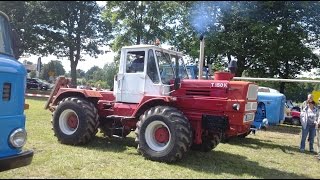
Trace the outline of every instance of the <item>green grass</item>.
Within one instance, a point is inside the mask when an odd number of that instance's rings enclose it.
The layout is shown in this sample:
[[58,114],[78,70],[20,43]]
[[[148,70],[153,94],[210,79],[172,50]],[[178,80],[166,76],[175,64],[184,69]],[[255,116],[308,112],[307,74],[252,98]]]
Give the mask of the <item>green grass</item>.
[[0,174],[0,178],[110,178],[114,179],[125,178],[130,179],[134,178],[145,179],[165,179],[170,178],[183,179],[188,178],[193,179],[206,178],[225,178],[229,179],[234,178],[296,178],[320,178],[318,171],[320,161],[317,160],[312,154],[299,152],[298,147],[300,140],[300,127],[286,125],[276,126],[271,128],[266,131],[259,131],[255,135],[251,134],[245,138],[236,138],[225,144],[221,143],[212,151],[207,153],[189,151],[182,161],[172,164],[160,163],[147,160],[137,153],[134,138],[134,132],[124,139],[116,138],[102,138],[101,132],[97,134],[95,139],[90,143],[84,146],[72,146],[59,144],[53,134],[51,127],[51,112],[43,109],[44,105],[46,101],[39,98],[29,98],[25,101],[30,104],[30,109],[26,110],[27,121],[26,126],[28,133],[28,139],[25,149],[34,149],[34,157],[32,163],[27,166],[2,172]]

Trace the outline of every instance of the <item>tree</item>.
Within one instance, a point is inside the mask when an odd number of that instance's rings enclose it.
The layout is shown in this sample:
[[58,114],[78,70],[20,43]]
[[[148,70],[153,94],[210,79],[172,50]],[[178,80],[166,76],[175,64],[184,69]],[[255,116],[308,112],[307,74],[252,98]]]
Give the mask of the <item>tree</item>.
[[34,53],[45,55],[48,54],[53,54],[60,57],[67,57],[70,62],[71,68],[71,83],[76,86],[76,67],[81,58],[81,54],[83,51],[92,56],[96,56],[99,52],[97,47],[105,42],[104,40],[109,37],[109,28],[107,23],[103,23],[100,17],[101,8],[97,4],[95,1],[32,1],[28,3],[30,12],[28,16],[29,20],[32,25],[32,31],[29,38],[35,39],[29,45],[30,49],[28,49]]
[[36,71],[31,71],[29,75],[31,79],[32,78],[35,78],[36,76]]
[[[258,59],[263,62],[268,71],[260,69],[261,74],[269,74],[269,77],[275,76],[281,78],[296,78],[298,74],[303,71],[308,71],[319,66],[319,59],[305,43],[308,35],[307,29],[303,28],[302,22],[306,15],[305,10],[308,9],[311,4],[307,2],[291,1],[286,2],[259,2],[258,11],[265,16],[259,18],[262,25],[267,25],[266,28],[261,28],[266,40],[261,43],[265,53],[260,53],[261,55]],[[283,81],[280,85],[280,92],[285,93],[285,84]]]
[[40,76],[40,78],[45,80],[50,81],[50,76],[56,77],[61,75],[65,75],[65,68],[64,70],[63,66],[60,61],[56,60],[53,60],[48,63],[49,64],[44,64],[39,76]]
[[77,77],[82,78],[86,77],[85,76],[85,71],[81,70],[82,69],[77,69]]
[[105,64],[103,68],[103,70],[105,74],[105,79],[104,79],[106,82],[109,88],[113,88],[114,86],[114,76],[117,74],[118,70],[118,65],[115,63],[111,63],[109,64]]
[[98,71],[101,71],[101,67],[100,69],[98,66],[94,66],[92,67],[86,72],[85,77],[86,80],[94,80],[94,73]]
[[[302,71],[306,71],[318,66],[319,60],[304,43],[307,36],[306,30],[302,28],[301,23],[306,14],[302,13],[309,4],[305,2],[267,1],[257,1],[251,2],[241,1],[239,2],[228,2],[229,6],[224,6],[221,10],[221,17],[218,22],[221,30],[215,38],[220,42],[215,49],[220,54],[224,54],[235,57],[237,60],[238,70],[235,76],[241,76],[245,69],[248,75],[258,77],[267,77],[294,78]],[[284,93],[285,83],[281,83],[280,88],[280,92]]]
[[103,13],[103,17],[106,22],[112,22],[113,31],[115,35],[115,39],[112,44],[113,51],[118,51],[122,46],[129,45],[144,43],[145,44],[149,44],[154,42],[157,37],[164,42],[169,39],[170,35],[172,35],[172,27],[175,23],[174,15],[176,14],[175,10],[175,6],[180,4],[176,2],[164,1],[106,1],[106,8]]

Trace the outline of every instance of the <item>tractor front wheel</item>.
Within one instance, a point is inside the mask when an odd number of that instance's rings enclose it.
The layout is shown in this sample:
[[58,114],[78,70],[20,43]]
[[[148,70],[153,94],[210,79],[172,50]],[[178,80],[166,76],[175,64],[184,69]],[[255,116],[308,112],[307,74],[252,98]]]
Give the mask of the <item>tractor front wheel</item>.
[[188,151],[191,145],[192,141],[192,133],[191,126],[189,122],[185,116],[180,111],[175,108],[166,106],[156,106],[148,110],[140,117],[140,121],[137,122],[136,135],[136,141],[138,144],[138,152],[142,154],[146,159],[163,162],[173,162],[182,159],[183,155]]
[[58,105],[56,109],[53,113],[53,122],[52,120],[53,126],[54,134],[62,144],[78,145],[87,143],[94,137],[97,132],[98,126],[99,126],[98,115],[97,109],[95,107],[92,103],[82,98],[76,97],[69,97],[62,100]]

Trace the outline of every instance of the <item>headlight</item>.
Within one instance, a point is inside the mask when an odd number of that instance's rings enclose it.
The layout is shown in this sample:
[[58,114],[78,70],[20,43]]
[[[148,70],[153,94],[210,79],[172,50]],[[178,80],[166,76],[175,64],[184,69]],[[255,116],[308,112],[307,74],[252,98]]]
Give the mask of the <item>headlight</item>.
[[240,104],[236,103],[232,105],[232,107],[234,110],[239,111],[240,108]]
[[20,148],[24,146],[26,142],[27,134],[25,130],[21,128],[19,128],[12,132],[9,138],[9,141],[12,146],[16,148]]
[[244,115],[243,121],[245,122],[249,121],[253,121],[255,116],[255,114],[253,113],[248,113]]

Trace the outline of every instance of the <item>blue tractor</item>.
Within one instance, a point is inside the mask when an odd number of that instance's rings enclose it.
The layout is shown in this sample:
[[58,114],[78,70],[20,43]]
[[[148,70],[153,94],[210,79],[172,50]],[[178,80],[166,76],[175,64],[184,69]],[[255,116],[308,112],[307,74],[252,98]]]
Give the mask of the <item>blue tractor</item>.
[[17,61],[17,59],[21,54],[18,49],[18,40],[17,35],[10,25],[8,16],[0,11],[0,171],[3,171],[28,165],[31,163],[33,156],[33,150],[24,150],[22,149],[26,142],[27,136],[25,125],[26,117],[23,110],[28,109],[28,104],[25,104],[25,93],[27,72],[23,64]]

